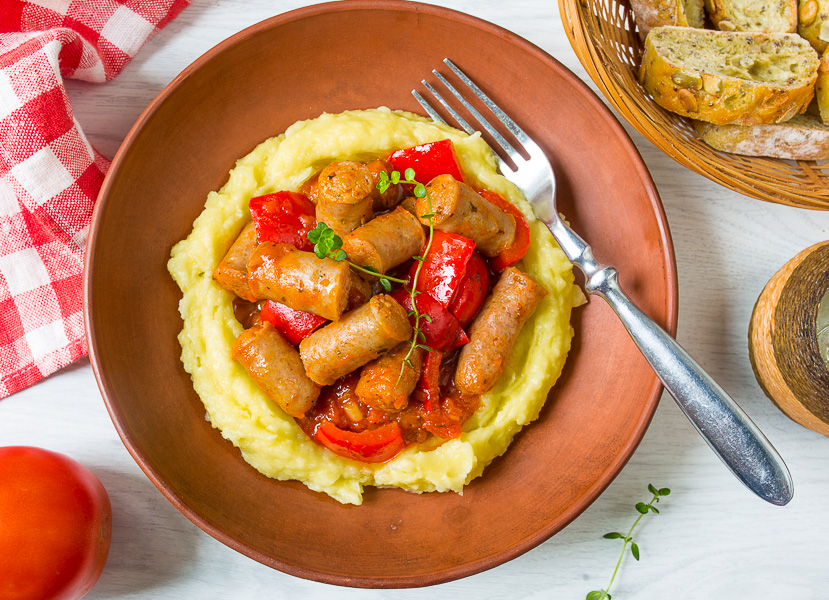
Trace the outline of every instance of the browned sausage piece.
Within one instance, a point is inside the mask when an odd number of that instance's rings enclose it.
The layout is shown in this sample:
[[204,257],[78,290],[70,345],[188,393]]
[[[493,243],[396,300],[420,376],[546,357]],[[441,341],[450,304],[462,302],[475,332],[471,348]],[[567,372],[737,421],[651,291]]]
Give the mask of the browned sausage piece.
[[403,208],[397,207],[394,211],[379,216],[343,237],[343,249],[351,262],[359,266],[372,267],[382,274],[420,253],[426,241],[424,229],[417,218]]
[[410,342],[403,342],[377,359],[365,365],[362,369],[360,378],[355,390],[356,394],[369,406],[390,412],[396,412],[405,408],[408,404],[408,398],[414,389],[420,376],[423,358],[425,352],[422,348],[416,347],[408,358],[412,365],[404,364],[404,360],[410,352]]
[[[513,243],[515,236],[515,221],[513,217],[493,205],[464,183],[456,181],[451,175],[441,175],[434,178],[427,186],[434,215],[433,222],[435,229],[451,232],[467,237],[476,242],[476,249],[488,257],[496,256]],[[419,198],[416,205],[418,215],[428,214],[428,198]],[[428,225],[428,220],[421,217],[421,221]]]
[[314,253],[301,251],[288,244],[276,244],[272,242],[262,242],[253,252],[248,261],[248,281],[251,291],[257,299],[269,299],[285,304],[294,309],[311,312],[331,320],[339,319],[347,305],[352,280],[350,268],[346,262],[340,262],[329,259],[318,259]]
[[371,283],[360,276],[353,271],[351,273],[351,285],[346,310],[350,311],[366,303],[374,295]]
[[312,203],[316,205],[317,201],[319,172],[317,173],[303,183],[299,191],[309,199]]
[[329,385],[338,379],[380,356],[401,342],[411,337],[412,330],[405,309],[388,295],[378,295],[362,306],[345,314],[339,321],[328,324],[302,340],[299,346],[299,352],[307,374],[312,380],[321,385]]
[[401,198],[401,186],[398,184],[390,184],[384,193],[376,187],[380,181],[380,174],[384,172],[386,176],[390,176],[391,170],[387,164],[381,160],[376,160],[366,164],[366,165],[372,176],[373,186],[371,194],[373,201],[373,213],[380,213],[388,211],[394,208],[399,202]]
[[327,166],[320,172],[317,187],[316,218],[318,222],[323,222],[341,236],[352,231],[370,220],[372,216],[372,198],[373,178],[367,167],[361,163],[350,161],[338,161]]
[[268,322],[261,322],[255,326],[242,332],[237,338],[232,349],[232,357],[243,365],[251,377],[271,400],[289,415],[295,417],[302,417],[313,405],[320,393],[320,387],[308,378],[296,349],[280,335],[278,331]]
[[499,280],[470,327],[469,334],[470,342],[461,348],[455,378],[455,385],[464,395],[480,395],[491,389],[503,372],[508,358],[519,332],[547,292],[528,275],[513,267],[509,267],[503,271]]
[[249,301],[253,301],[257,299],[250,289],[248,283],[247,261],[257,244],[254,225],[252,221],[245,226],[226,254],[221,262],[213,273],[213,278],[218,284],[242,298]]

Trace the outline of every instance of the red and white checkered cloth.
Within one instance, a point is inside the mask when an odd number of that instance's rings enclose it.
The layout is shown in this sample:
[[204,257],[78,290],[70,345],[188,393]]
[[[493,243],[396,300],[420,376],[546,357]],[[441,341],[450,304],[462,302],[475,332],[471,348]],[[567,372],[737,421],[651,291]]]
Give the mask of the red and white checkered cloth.
[[84,249],[93,206],[110,162],[92,148],[75,119],[62,78],[75,78],[92,82],[106,82],[119,73],[145,42],[189,4],[190,0],[0,0],[0,399],[26,387],[86,354],[82,309],[82,273]]

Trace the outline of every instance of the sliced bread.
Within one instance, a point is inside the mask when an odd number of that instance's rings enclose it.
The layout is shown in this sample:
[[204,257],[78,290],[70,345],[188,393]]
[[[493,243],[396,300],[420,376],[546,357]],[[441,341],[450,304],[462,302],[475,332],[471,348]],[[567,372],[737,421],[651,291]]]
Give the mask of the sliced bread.
[[706,9],[714,26],[723,31],[754,31],[794,33],[798,24],[797,15],[797,0],[704,0]]
[[829,160],[829,126],[825,125],[816,117],[809,115],[797,115],[786,122],[748,127],[737,125],[718,125],[697,121],[695,123],[696,130],[707,144],[720,151],[752,156],[762,156],[795,160]]
[[630,0],[640,38],[644,39],[652,28],[662,26],[679,26],[704,27],[704,17],[703,0]]
[[814,49],[802,38],[795,34],[773,33],[724,32],[683,27],[660,27],[651,30],[646,39],[644,53],[639,72],[639,81],[658,105],[684,116],[719,124],[753,125],[783,121],[802,111],[813,97],[819,59]]
[[820,60],[820,65],[818,69],[818,74],[815,86],[816,101],[820,117],[824,124],[829,124],[829,48],[827,48]]
[[822,54],[829,45],[829,0],[800,0],[799,5],[799,10],[798,33],[803,37],[808,40],[817,51]]

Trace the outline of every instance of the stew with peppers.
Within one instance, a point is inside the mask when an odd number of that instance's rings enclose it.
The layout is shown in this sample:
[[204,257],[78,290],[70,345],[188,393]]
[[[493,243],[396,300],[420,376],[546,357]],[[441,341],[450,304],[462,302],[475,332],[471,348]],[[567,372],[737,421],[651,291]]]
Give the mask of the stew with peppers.
[[301,192],[285,191],[250,199],[251,225],[245,228],[213,275],[217,282],[238,296],[233,306],[245,329],[234,344],[233,355],[274,402],[295,419],[307,436],[340,456],[368,463],[387,462],[408,446],[426,441],[431,436],[447,439],[461,436],[463,425],[478,407],[480,397],[498,382],[519,331],[547,292],[514,265],[528,252],[531,233],[522,212],[494,192],[475,190],[466,183],[451,141],[443,140],[397,151],[367,164],[336,160],[306,182]]

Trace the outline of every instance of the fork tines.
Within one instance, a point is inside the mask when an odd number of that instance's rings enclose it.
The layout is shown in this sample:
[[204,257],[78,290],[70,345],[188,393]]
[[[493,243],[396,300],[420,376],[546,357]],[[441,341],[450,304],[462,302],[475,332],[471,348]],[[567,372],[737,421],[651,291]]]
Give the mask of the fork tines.
[[[479,126],[491,136],[493,140],[516,166],[522,164],[525,160],[518,150],[481,113],[457,90],[455,86],[436,70],[432,70],[433,74],[475,120]],[[532,143],[528,135],[460,69],[449,59],[445,57],[444,62],[458,78],[504,126],[527,153],[527,145]],[[475,128],[468,123],[431,84],[422,79],[421,83],[463,130],[470,134],[475,133]],[[446,123],[433,106],[417,91],[413,89],[412,94],[418,102],[433,120]],[[499,155],[502,172],[508,166]]]

